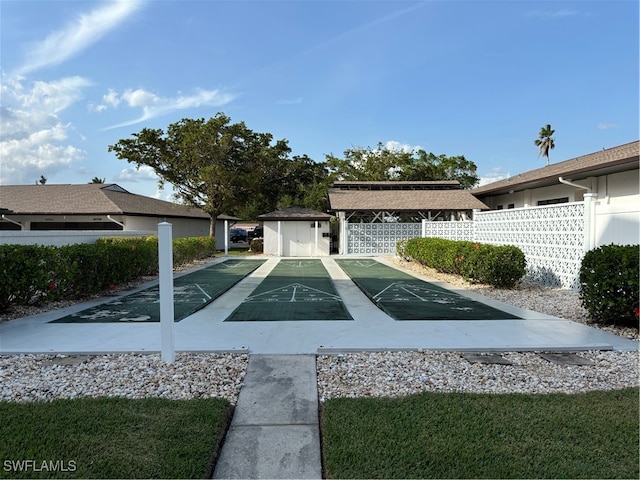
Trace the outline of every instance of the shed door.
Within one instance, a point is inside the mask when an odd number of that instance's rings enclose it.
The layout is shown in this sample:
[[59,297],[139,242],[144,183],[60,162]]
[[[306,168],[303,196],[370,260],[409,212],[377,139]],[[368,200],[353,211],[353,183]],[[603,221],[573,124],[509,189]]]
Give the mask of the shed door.
[[299,221],[297,222],[288,222],[284,223],[284,229],[283,242],[284,246],[283,251],[283,256],[310,256],[313,242],[313,234],[314,230],[310,227],[310,223],[305,221]]

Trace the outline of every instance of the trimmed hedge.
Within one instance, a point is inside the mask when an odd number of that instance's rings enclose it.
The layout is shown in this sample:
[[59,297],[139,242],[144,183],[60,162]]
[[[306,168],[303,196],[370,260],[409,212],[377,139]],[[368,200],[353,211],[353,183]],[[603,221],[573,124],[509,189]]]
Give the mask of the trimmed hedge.
[[[0,281],[0,310],[4,310],[13,304],[32,304],[51,300],[74,299],[112,289],[115,285],[136,279],[143,276],[156,274],[158,270],[158,241],[156,235],[146,237],[112,237],[99,239],[93,244],[77,244],[58,247],[35,245],[0,245],[0,270],[2,274]],[[174,267],[196,259],[207,258],[215,254],[215,238],[205,237],[181,238],[173,241]]]
[[594,321],[605,324],[629,325],[638,328],[639,306],[639,272],[640,268],[639,245],[608,245],[597,248],[586,253],[582,261],[579,275],[580,285],[580,297],[583,307],[587,310]]
[[511,245],[497,246],[466,241],[456,241],[438,238],[415,238],[398,242],[396,250],[399,256],[419,263],[442,272],[460,275],[469,281],[487,284],[499,287],[510,288],[516,285],[526,273],[526,262],[524,254],[519,248]]

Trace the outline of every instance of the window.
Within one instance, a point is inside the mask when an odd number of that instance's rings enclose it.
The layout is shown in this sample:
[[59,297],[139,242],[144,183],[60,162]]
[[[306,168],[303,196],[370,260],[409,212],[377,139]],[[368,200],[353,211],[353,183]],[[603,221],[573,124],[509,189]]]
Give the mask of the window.
[[514,209],[515,207],[515,206],[512,202],[510,205],[509,203],[507,208],[510,209]]
[[545,200],[541,200],[537,202],[538,207],[539,206],[550,205],[555,204],[568,203],[569,200],[568,197],[562,197],[560,198],[551,199]]

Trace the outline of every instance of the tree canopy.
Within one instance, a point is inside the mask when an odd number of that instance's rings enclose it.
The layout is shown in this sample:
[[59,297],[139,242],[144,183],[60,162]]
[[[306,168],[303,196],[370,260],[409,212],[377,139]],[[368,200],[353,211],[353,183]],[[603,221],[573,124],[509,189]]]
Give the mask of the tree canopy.
[[463,188],[470,188],[476,185],[479,179],[476,173],[476,164],[462,156],[453,156],[437,155],[420,150],[410,152],[385,148],[382,143],[378,143],[377,148],[373,149],[369,147],[349,149],[344,152],[344,158],[339,158],[332,155],[326,155],[327,166],[333,179],[338,180],[363,181],[389,181],[458,180]]
[[183,119],[170,125],[165,133],[162,129],[145,129],[108,147],[119,158],[135,164],[137,168],[144,165],[152,168],[160,178],[160,187],[169,182],[175,189],[176,197],[188,205],[200,208],[211,217],[210,235],[215,235],[215,218],[223,213],[234,214],[251,204],[260,209],[260,199],[263,195],[273,202],[270,189],[279,189],[278,181],[289,166],[288,155],[290,150],[285,139],[274,142],[270,133],[258,133],[251,130],[242,122],[232,124],[230,118],[220,112],[211,119]]
[[539,147],[539,151],[538,158],[541,156],[545,156],[547,160],[547,165],[549,165],[549,151],[555,148],[555,139],[552,137],[555,132],[556,131],[552,129],[550,124],[547,124],[546,127],[542,127],[539,132],[538,137],[534,142],[535,145]]

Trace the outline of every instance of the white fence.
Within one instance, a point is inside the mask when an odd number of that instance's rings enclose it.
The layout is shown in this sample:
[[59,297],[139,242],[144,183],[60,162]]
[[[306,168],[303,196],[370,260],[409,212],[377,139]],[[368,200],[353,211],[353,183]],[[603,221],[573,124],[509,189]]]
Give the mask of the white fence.
[[475,213],[474,219],[474,241],[497,245],[504,245],[508,244],[517,246],[524,252],[527,262],[527,277],[544,285],[557,287],[577,289],[579,285],[578,275],[584,252],[584,203],[575,203]]
[[154,235],[158,232],[150,231],[131,231],[109,230],[77,231],[79,230],[35,231],[28,230],[26,231],[4,231],[0,232],[0,244],[42,245],[59,246],[76,244],[81,243],[94,243],[98,238],[109,237],[126,237],[150,235]]
[[368,255],[396,254],[396,241],[419,237],[436,237],[457,240],[465,240],[497,245],[516,245],[524,252],[527,262],[527,278],[548,286],[576,289],[579,285],[578,275],[585,248],[585,207],[583,201],[575,203],[485,212],[475,212],[474,221],[447,222],[393,223],[346,224],[347,238],[345,244],[347,254]]
[[342,232],[346,232],[346,239],[344,239],[346,247],[346,253],[360,255],[370,255],[395,254],[396,250],[396,243],[400,240],[405,240],[422,236],[422,225],[419,223],[346,223],[346,227]]

